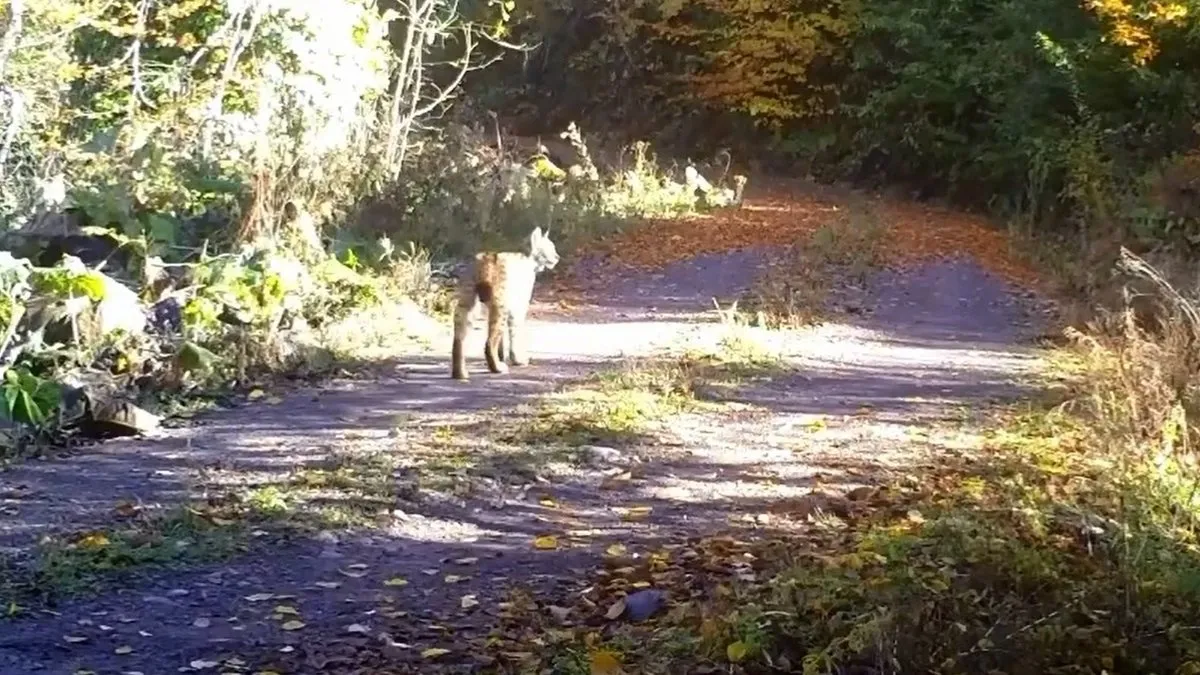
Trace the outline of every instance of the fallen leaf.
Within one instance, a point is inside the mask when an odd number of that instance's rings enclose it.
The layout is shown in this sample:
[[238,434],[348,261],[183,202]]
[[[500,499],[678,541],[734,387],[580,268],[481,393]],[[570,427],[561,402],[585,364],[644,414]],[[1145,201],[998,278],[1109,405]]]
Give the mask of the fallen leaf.
[[297,615],[300,613],[295,608],[287,605],[277,605],[273,610],[276,614],[291,615]]
[[557,508],[557,502],[553,499],[549,497],[542,497],[538,503],[542,506],[548,508]]
[[450,650],[442,648],[427,648],[421,652],[421,657],[428,659],[432,659],[446,654],[450,652]]
[[259,593],[244,597],[245,600],[251,602],[258,602],[268,600],[274,598],[274,594],[268,593]]
[[623,488],[627,486],[633,478],[631,472],[626,471],[604,478],[601,482],[600,489],[613,490]]
[[353,568],[343,569],[339,568],[337,571],[341,574],[348,577],[353,578],[361,578],[367,575],[366,571],[351,569]]
[[475,595],[463,595],[460,601],[460,605],[462,609],[469,609],[480,605]]
[[395,587],[404,586],[409,583],[406,578],[400,577],[394,577],[385,581],[384,584],[386,586]]
[[85,636],[78,636],[66,635],[63,639],[68,643],[80,643],[85,642],[89,639]]
[[273,395],[266,398],[266,403],[273,405],[278,405],[283,402],[283,398],[278,396]]
[[221,664],[219,661],[199,660],[194,660],[189,662],[190,667],[195,670],[202,670],[211,669],[216,667]]
[[607,650],[599,650],[591,653],[590,658],[590,675],[617,675],[622,672],[621,664],[619,659],[615,653]]
[[610,620],[615,620],[626,610],[626,604],[624,599],[620,599],[613,603],[606,612],[605,616]]
[[476,557],[465,557],[453,560],[454,564],[465,565],[471,565],[476,564],[480,559]]
[[134,651],[132,647],[128,645],[123,645],[114,649],[114,653],[118,655],[126,655],[131,653]]
[[314,583],[314,585],[320,588],[327,589],[335,589],[341,586],[341,582],[331,582],[319,581]]
[[284,630],[291,631],[298,630],[306,626],[304,622],[297,620],[291,620],[284,623],[279,627]]
[[736,641],[727,645],[726,652],[728,660],[732,663],[738,663],[744,659],[748,652],[748,647],[743,641]]
[[368,627],[362,624],[355,623],[350,625],[346,627],[346,631],[350,633],[367,634],[370,632]]
[[90,549],[94,550],[106,547],[110,544],[110,541],[104,532],[92,532],[83,537],[78,541],[78,545],[86,549]]
[[605,551],[606,555],[613,557],[619,557],[625,555],[627,551],[626,547],[622,544],[617,543],[609,546]]
[[451,574],[444,577],[444,582],[448,584],[459,583],[469,578]]
[[265,396],[265,392],[261,389],[256,388],[250,391],[247,396],[247,399],[251,401],[257,400]]
[[210,619],[206,617],[199,617],[193,621],[192,625],[197,628],[206,628],[210,627],[211,623]]
[[558,548],[558,543],[557,538],[551,535],[543,535],[535,538],[533,542],[534,548],[540,550],[553,550]]
[[652,507],[648,506],[637,506],[624,509],[621,515],[621,519],[624,521],[636,521],[641,520],[649,516],[652,511]]

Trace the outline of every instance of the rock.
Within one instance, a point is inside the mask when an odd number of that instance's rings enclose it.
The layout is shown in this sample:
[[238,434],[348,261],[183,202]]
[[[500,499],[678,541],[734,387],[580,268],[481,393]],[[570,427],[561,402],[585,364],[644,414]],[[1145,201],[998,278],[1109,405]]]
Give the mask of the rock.
[[875,488],[868,486],[862,486],[857,488],[853,489],[846,493],[846,498],[854,502],[864,501],[870,498],[875,494],[876,490]]
[[150,325],[158,332],[169,335],[175,334],[181,331],[183,323],[182,314],[182,307],[179,300],[173,296],[169,296],[155,303],[151,308],[151,314]]
[[136,293],[111,277],[102,274],[104,282],[104,295],[101,301],[97,304],[96,313],[100,335],[104,336],[120,329],[130,335],[139,335],[145,333],[147,318]]
[[162,419],[120,396],[121,387],[108,372],[96,370],[81,370],[62,374],[59,380],[63,387],[64,412],[71,412],[66,418],[74,420],[85,435],[101,438],[136,435],[157,429]]
[[129,401],[121,399],[109,399],[97,402],[93,400],[90,409],[88,418],[81,426],[90,435],[101,437],[137,435],[157,429],[161,423],[161,418]]
[[626,464],[626,460],[620,451],[612,447],[593,445],[581,446],[580,450],[586,462],[590,465],[597,466]]
[[625,601],[625,614],[632,621],[642,621],[651,617],[663,607],[665,599],[664,595],[661,591],[653,589],[647,589],[630,594]]

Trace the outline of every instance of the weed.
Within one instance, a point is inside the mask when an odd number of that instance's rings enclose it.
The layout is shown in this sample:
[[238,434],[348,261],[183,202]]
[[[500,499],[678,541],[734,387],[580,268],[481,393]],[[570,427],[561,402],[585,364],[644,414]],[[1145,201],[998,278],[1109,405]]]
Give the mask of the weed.
[[97,590],[116,575],[145,567],[193,563],[222,559],[244,549],[244,537],[240,523],[189,508],[182,507],[166,513],[136,516],[129,522],[119,527],[83,532],[43,542],[31,564],[20,568],[12,567],[0,585],[0,602],[21,604],[31,600],[50,600]]

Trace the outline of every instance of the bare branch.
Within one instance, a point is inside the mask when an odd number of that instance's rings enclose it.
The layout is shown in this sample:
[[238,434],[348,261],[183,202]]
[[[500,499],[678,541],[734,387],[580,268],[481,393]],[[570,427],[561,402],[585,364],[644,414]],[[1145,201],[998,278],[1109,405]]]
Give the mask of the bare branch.
[[137,7],[137,18],[134,33],[134,39],[124,60],[129,60],[131,64],[131,95],[128,115],[132,119],[136,114],[140,102],[150,108],[156,107],[146,98],[142,79],[141,62],[141,49],[150,7],[153,0],[140,0]]

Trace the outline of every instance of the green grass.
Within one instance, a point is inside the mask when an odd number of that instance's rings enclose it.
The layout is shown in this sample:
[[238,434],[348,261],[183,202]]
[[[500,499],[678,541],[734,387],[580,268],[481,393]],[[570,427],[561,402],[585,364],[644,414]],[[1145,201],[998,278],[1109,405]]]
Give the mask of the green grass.
[[0,568],[0,601],[8,608],[8,615],[18,614],[24,605],[97,592],[123,574],[146,568],[190,564],[224,559],[245,550],[247,546],[245,523],[224,519],[214,514],[183,507],[159,514],[138,514],[119,525],[58,537],[42,542],[31,565],[19,567],[11,565]]

